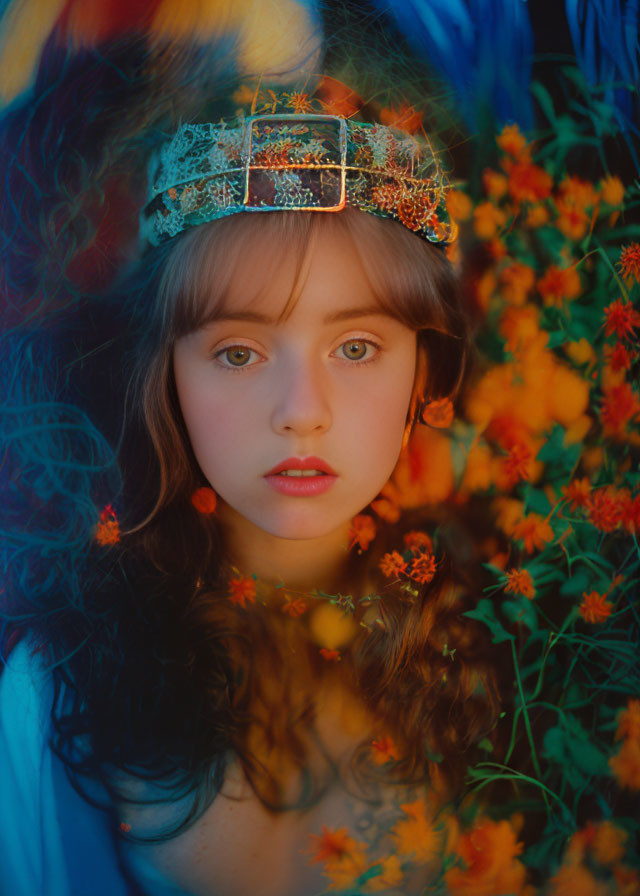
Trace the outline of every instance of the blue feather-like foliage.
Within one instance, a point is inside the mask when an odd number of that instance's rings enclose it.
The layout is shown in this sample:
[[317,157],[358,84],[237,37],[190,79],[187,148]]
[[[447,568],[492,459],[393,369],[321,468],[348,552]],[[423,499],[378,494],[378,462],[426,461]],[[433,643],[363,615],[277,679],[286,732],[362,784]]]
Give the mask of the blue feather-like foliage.
[[589,84],[604,88],[602,99],[609,103],[614,110],[621,128],[639,133],[640,117],[640,0],[566,0],[566,14],[578,62]]
[[408,42],[453,88],[457,105],[467,124],[476,129],[489,115],[500,123],[516,121],[525,129],[533,123],[533,108],[529,91],[533,49],[533,35],[526,3],[521,0],[393,0],[372,0],[375,7],[393,17]]

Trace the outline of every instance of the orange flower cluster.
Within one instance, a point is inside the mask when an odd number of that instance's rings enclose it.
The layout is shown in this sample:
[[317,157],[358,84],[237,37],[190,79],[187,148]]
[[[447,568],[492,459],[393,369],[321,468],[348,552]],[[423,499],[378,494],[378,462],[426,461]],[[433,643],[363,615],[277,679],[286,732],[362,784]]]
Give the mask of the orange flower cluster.
[[616,734],[616,740],[622,739],[623,743],[618,753],[609,759],[609,764],[617,780],[620,787],[634,791],[640,791],[640,699],[628,699],[627,708],[621,711],[618,717],[618,726]]
[[626,488],[618,489],[612,486],[603,486],[593,491],[584,503],[588,519],[596,528],[605,533],[611,533],[621,528],[631,534],[640,531],[640,491],[634,495]]
[[99,545],[104,546],[112,546],[116,544],[120,541],[120,529],[118,520],[113,505],[109,504],[102,509],[95,531],[95,538]]
[[404,576],[421,584],[427,584],[434,578],[437,568],[437,564],[431,548],[431,540],[426,533],[413,532],[405,543],[409,550],[404,554],[394,551],[384,554],[378,566],[385,577],[396,579]]
[[493,448],[477,442],[468,454],[467,468],[462,485],[463,492],[495,486],[501,491],[509,491],[521,480],[536,482],[542,473],[543,466],[536,458],[546,434],[556,422],[567,428],[566,443],[582,438],[592,422],[587,413],[590,390],[589,382],[561,362],[546,346],[547,336],[540,328],[538,311],[532,304],[519,306],[509,305],[501,315],[499,328],[514,359],[491,367],[471,390],[466,402],[466,415]]

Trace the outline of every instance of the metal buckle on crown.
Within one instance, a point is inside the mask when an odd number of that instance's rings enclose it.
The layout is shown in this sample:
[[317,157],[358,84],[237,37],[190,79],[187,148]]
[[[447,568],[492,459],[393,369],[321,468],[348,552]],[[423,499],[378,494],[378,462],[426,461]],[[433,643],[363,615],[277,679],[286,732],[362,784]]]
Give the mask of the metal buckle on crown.
[[339,116],[315,114],[260,114],[247,117],[244,210],[249,211],[264,211],[287,210],[339,211],[346,206],[347,121]]

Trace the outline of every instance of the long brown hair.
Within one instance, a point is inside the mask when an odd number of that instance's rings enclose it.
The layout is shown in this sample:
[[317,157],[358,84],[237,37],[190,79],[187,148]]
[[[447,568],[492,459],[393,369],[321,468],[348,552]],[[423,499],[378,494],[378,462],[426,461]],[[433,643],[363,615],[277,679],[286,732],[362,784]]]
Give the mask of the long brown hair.
[[[177,399],[172,363],[174,342],[222,312],[234,273],[242,263],[261,264],[265,283],[286,255],[296,261],[289,297],[283,305],[283,318],[295,303],[299,277],[307,250],[316,232],[335,227],[359,256],[381,308],[418,333],[419,356],[426,360],[426,380],[417,376],[410,414],[414,415],[425,390],[431,398],[455,394],[462,379],[469,348],[469,326],[456,278],[442,250],[427,243],[396,222],[348,209],[336,215],[299,212],[239,215],[196,228],[179,239],[166,258],[136,366],[134,400],[158,466],[141,519],[133,520],[127,537],[157,569],[183,579],[183,607],[179,611],[180,641],[188,646],[189,662],[212,718],[224,719],[230,747],[239,757],[260,798],[269,806],[278,806],[283,789],[261,757],[259,744],[277,744],[294,764],[303,769],[309,740],[304,731],[280,721],[290,715],[289,696],[304,678],[312,691],[314,677],[327,675],[308,640],[294,674],[283,674],[290,652],[282,615],[250,613],[229,603],[226,588],[228,570],[215,517],[199,515],[189,503],[194,488],[206,484],[191,449]],[[356,638],[344,659],[341,673],[370,715],[402,742],[403,759],[397,770],[403,780],[425,779],[429,772],[425,757],[441,755],[446,778],[459,783],[469,748],[492,729],[499,710],[495,672],[482,630],[461,614],[469,605],[469,587],[460,573],[443,561],[435,581],[418,589],[410,602],[405,592],[386,588],[381,626]],[[372,582],[377,575],[364,558],[354,558],[351,574]],[[221,664],[243,685],[230,691],[227,673],[221,678]],[[296,717],[313,720],[313,709],[308,707]]]

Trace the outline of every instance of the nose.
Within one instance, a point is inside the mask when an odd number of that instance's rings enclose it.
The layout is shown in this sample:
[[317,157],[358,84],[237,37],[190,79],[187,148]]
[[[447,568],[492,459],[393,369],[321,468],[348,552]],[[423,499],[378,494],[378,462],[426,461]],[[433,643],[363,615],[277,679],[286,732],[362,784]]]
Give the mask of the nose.
[[274,431],[285,434],[290,433],[302,436],[327,431],[333,422],[329,397],[329,384],[320,362],[316,363],[303,359],[289,361],[281,370],[274,388],[274,401],[272,413],[272,424]]

